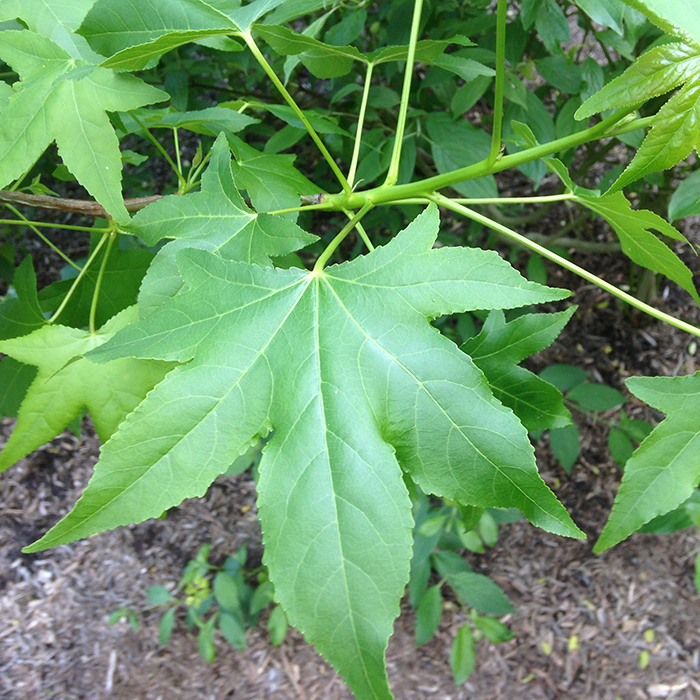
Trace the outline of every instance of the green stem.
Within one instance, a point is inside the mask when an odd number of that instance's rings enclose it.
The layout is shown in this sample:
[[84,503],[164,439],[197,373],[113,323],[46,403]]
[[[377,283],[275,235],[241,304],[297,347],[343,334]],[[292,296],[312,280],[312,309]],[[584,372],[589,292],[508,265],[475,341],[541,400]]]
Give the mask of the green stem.
[[181,158],[178,131],[177,127],[173,127],[173,133],[174,147],[176,156],[177,166],[178,172],[183,173]]
[[[93,233],[96,232],[108,232],[112,230],[112,227],[98,228],[81,226],[50,223],[31,221],[32,226],[70,230],[85,231]],[[0,219],[0,225],[6,224],[23,225],[29,225],[23,221],[8,219]]]
[[108,234],[109,238],[103,259],[101,263],[93,294],[89,315],[89,331],[91,335],[95,335],[95,320],[97,304],[103,279],[107,261],[109,257],[112,246],[118,234],[114,232]]
[[11,191],[16,191],[31,171],[34,166],[36,162],[36,160],[12,185],[9,189]]
[[346,194],[330,195],[327,199],[337,209],[357,209],[368,201],[378,204],[393,202],[397,200],[415,197],[428,196],[437,190],[462,182],[509,169],[556,153],[580,145],[589,141],[613,135],[613,127],[635,108],[634,107],[619,109],[612,115],[589,129],[531,148],[499,158],[492,166],[485,160],[470,166],[415,182],[390,186],[383,185],[374,189]]
[[180,170],[164,148],[159,142],[151,133],[143,122],[131,111],[128,111],[130,115],[142,129],[146,138],[152,143],[168,162],[177,176],[180,186],[184,186],[186,183],[185,179]]
[[211,150],[202,159],[202,160],[196,168],[192,166],[188,175],[186,185],[179,194],[183,195],[186,194],[200,184],[200,182],[197,178],[208,161],[211,155]]
[[366,110],[374,65],[373,63],[369,63],[366,72],[362,99],[360,108],[354,146],[351,163],[348,175],[348,181],[351,187],[354,186],[354,182],[360,151]]
[[434,202],[454,212],[459,213],[496,231],[528,248],[608,292],[636,308],[655,318],[700,338],[700,328],[676,318],[644,303],[591,273],[516,232],[460,204],[454,202],[443,195],[436,194],[428,198]]
[[513,197],[491,198],[454,198],[451,200],[461,204],[470,205],[484,205],[491,204],[495,205],[518,204],[531,204],[557,202],[575,199],[575,195],[571,194],[562,194],[558,195],[541,196],[527,197]]
[[54,323],[66,306],[75,290],[99,252],[107,239],[110,235],[110,232],[104,234],[90,255],[88,259],[68,291],[64,299],[56,311],[47,322],[49,323]]
[[271,215],[280,215],[282,214],[299,212],[311,210],[337,210],[333,203],[325,201],[317,204],[302,205],[302,206],[287,208],[279,210],[275,210],[267,213]]
[[[375,248],[367,233],[362,224],[358,221],[356,224],[356,228],[361,238],[370,252],[372,252]],[[352,219],[353,213],[348,210],[344,210],[344,212],[349,219]]]
[[414,8],[406,63],[401,101],[392,154],[387,176],[383,187],[389,187],[394,186],[398,179],[400,160],[407,117],[411,85],[414,68],[415,52],[419,34],[422,4],[422,0],[414,0]]
[[321,272],[330,258],[340,244],[345,238],[361,220],[364,216],[373,206],[370,202],[366,202],[359,211],[341,230],[331,242],[317,260],[314,266],[314,272]]
[[501,141],[504,103],[505,67],[505,46],[506,34],[507,0],[498,0],[497,9],[496,68],[494,111],[494,120],[490,153],[487,161],[491,166],[496,162],[501,152],[502,143]]
[[6,203],[4,205],[25,223],[36,235],[65,261],[79,272],[82,268],[73,261],[41,232],[34,224],[23,215],[20,211],[10,204]]
[[346,194],[351,192],[351,187],[337,164],[321,139],[293,98],[265,58],[253,39],[250,32],[243,32],[240,36],[244,39],[254,56],[280,93],[300,120],[328,163]]

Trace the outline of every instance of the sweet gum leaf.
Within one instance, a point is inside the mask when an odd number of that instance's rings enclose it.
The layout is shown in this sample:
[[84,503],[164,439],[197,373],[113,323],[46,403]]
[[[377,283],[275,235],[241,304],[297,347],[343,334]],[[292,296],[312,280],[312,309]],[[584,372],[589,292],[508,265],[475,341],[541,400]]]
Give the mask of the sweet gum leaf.
[[27,454],[54,438],[86,407],[90,413],[100,439],[107,440],[124,418],[165,375],[172,365],[148,360],[122,359],[102,365],[95,364],[81,356],[105,342],[119,330],[137,318],[136,307],[130,307],[107,322],[95,335],[73,328],[57,325],[47,325],[23,337],[0,341],[0,350],[21,363],[38,366],[39,370],[20,407],[16,426],[0,455],[0,472]]
[[205,250],[182,250],[176,260],[188,289],[90,355],[96,362],[132,357],[186,361],[153,390],[105,446],[94,476],[74,510],[29,550],[36,551],[160,514],[185,498],[200,495],[259,436],[273,432],[260,463],[259,511],[264,534],[265,558],[278,600],[296,626],[337,669],[358,698],[390,698],[383,657],[408,577],[412,540],[411,504],[402,477],[402,468],[425,490],[469,505],[520,508],[531,521],[551,531],[574,537],[583,536],[537,473],[533,450],[523,425],[493,397],[483,376],[470,359],[428,324],[428,319],[447,313],[515,306],[563,298],[568,294],[526,281],[494,252],[461,248],[431,249],[440,223],[433,204],[390,243],[361,258],[320,271],[270,269],[222,259]]
[[167,94],[131,75],[122,74],[78,61],[51,40],[28,30],[18,31],[12,30],[0,33],[0,58],[17,71],[21,78],[16,90],[0,114],[0,187],[4,187],[25,173],[52,142],[56,142],[59,154],[67,168],[115,220],[123,222],[129,219],[121,193],[122,163],[118,139],[106,112],[133,109],[169,98]]
[[561,392],[551,384],[518,365],[525,358],[548,347],[554,341],[575,311],[575,306],[566,311],[552,314],[525,314],[507,324],[502,311],[492,311],[486,321],[480,334],[464,343],[461,347],[484,373],[496,398],[514,411],[525,427],[530,431],[562,427],[571,424],[571,415],[564,405]]
[[198,248],[208,250],[225,258],[265,266],[271,266],[270,256],[281,257],[315,241],[316,237],[304,231],[291,221],[253,212],[246,205],[236,187],[232,170],[233,165],[225,136],[220,134],[211,152],[210,162],[202,178],[202,191],[184,196],[169,196],[155,202],[135,215],[126,230],[140,237],[151,247],[166,238],[174,239],[161,250],[144,279],[139,297],[139,307],[142,317],[182,289],[182,283],[175,260],[176,253],[185,248]]
[[640,445],[626,464],[622,482],[609,519],[594,549],[599,553],[618,543],[655,517],[670,512],[689,498],[700,481],[700,425],[697,418],[700,413],[700,373],[679,377],[634,377],[627,380],[626,385],[637,397],[668,415]]

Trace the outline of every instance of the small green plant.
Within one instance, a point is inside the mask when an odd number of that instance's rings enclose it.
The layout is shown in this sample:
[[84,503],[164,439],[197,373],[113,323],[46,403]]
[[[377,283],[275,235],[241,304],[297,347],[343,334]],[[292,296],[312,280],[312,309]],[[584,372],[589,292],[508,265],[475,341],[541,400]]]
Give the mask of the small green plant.
[[[603,383],[588,381],[588,372],[574,365],[554,364],[547,367],[539,374],[540,378],[550,383],[563,393],[565,405],[593,419],[600,425],[608,426],[608,445],[612,459],[623,468],[635,451],[635,443],[639,444],[653,431],[653,425],[645,420],[629,418],[625,410],[621,408],[617,420],[603,419],[599,414],[623,406],[627,401],[622,393]],[[577,424],[573,421],[570,425],[558,428],[554,428],[549,431],[549,443],[554,455],[566,473],[570,474],[580,452],[580,436]],[[532,436],[538,438],[541,433]]]
[[[199,654],[207,661],[212,661],[216,658],[215,633],[218,629],[224,638],[237,650],[247,649],[246,629],[256,626],[259,613],[273,604],[274,589],[263,566],[253,570],[246,570],[247,551],[245,546],[241,547],[233,557],[227,557],[222,566],[216,566],[208,562],[211,546],[207,544],[200,549],[196,557],[185,566],[181,579],[173,592],[162,585],[151,586],[146,592],[149,606],[139,611],[121,608],[110,615],[109,624],[114,624],[125,617],[136,632],[140,613],[162,611],[159,627],[159,640],[162,645],[166,645],[175,626],[177,611],[184,608],[186,624],[189,630],[197,629]],[[273,605],[267,623],[271,644],[276,647],[284,640],[288,626],[286,616],[279,606]]]
[[[0,470],[9,467],[88,411],[103,445],[96,472],[72,512],[25,551],[33,552],[155,516],[206,489],[221,474],[243,468],[237,458],[266,439],[257,484],[266,564],[279,608],[337,669],[360,700],[391,699],[383,657],[410,573],[415,524],[411,496],[418,489],[460,509],[519,509],[533,524],[564,536],[584,536],[538,473],[529,431],[565,428],[571,418],[560,391],[518,364],[553,341],[574,310],[564,302],[570,293],[527,280],[494,251],[478,247],[484,231],[535,253],[653,317],[696,337],[700,329],[614,286],[573,261],[576,250],[602,250],[585,236],[585,222],[602,216],[617,237],[603,247],[673,281],[698,303],[693,274],[671,247],[688,241],[651,206],[675,175],[691,178],[689,162],[677,167],[700,143],[697,129],[700,26],[694,0],[578,0],[576,6],[551,0],[436,2],[345,3],[322,0],[138,0],[91,0],[60,5],[9,0],[0,5],[0,188],[8,216],[0,226],[32,232],[75,273],[39,289],[30,256],[14,266],[24,242],[10,232],[0,254],[8,291],[0,307],[1,405],[17,424],[0,456]],[[625,382],[632,394],[668,415],[627,459],[621,490],[595,551],[601,551],[689,499],[700,477],[700,378],[700,373],[682,377],[634,377]],[[501,197],[497,175],[517,168],[536,191],[548,177],[551,194]],[[541,220],[554,205],[574,217],[551,236],[514,230]],[[458,681],[468,674],[471,627],[464,626],[453,659]],[[81,254],[68,255],[42,231],[52,228],[81,241]],[[689,184],[672,202],[675,217],[697,206]],[[93,198],[81,200],[53,195],[70,178]],[[95,218],[50,222],[33,213],[37,208]],[[472,318],[486,317],[479,335],[462,333]],[[558,312],[534,313],[533,305],[559,303]],[[222,612],[203,621],[210,640]],[[585,53],[591,44],[607,58],[601,64]],[[583,35],[571,45],[574,14]],[[651,208],[634,208],[624,191]],[[617,170],[606,159],[618,147]]]
[[[514,509],[509,511],[468,507],[446,502],[439,506],[431,505],[429,498],[417,489],[412,495],[415,525],[413,556],[411,562],[408,589],[409,600],[416,613],[415,640],[418,647],[432,639],[440,624],[446,605],[455,605],[445,600],[443,591],[448,588],[467,621],[459,627],[452,644],[450,661],[456,685],[464,683],[474,669],[475,661],[474,643],[484,636],[495,644],[513,639],[513,633],[496,618],[514,611],[503,590],[488,577],[474,571],[459,553],[465,549],[475,552],[483,552],[485,546],[494,546],[498,539],[498,525],[522,518],[521,512]],[[431,580],[437,577],[438,581],[431,585]]]

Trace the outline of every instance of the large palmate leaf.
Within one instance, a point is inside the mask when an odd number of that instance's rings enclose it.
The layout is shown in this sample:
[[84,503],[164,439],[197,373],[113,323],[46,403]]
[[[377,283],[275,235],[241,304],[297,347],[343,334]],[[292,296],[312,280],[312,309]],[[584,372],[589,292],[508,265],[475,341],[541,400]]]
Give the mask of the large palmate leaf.
[[215,6],[222,3],[207,3],[202,0],[98,0],[86,17],[79,31],[98,52],[111,57],[102,64],[106,67],[133,70],[143,69],[154,59],[166,52],[189,42],[210,37],[240,34],[248,31],[254,22],[282,2],[282,0],[257,0],[242,7],[230,2],[228,12]]
[[700,146],[700,54],[700,43],[671,43],[656,47],[644,54],[622,74],[584,102],[574,116],[578,119],[585,119],[598,112],[612,108],[630,107],[667,93],[676,88],[681,87],[657,113],[650,131],[630,164],[613,186],[614,190],[619,189],[650,173],[672,167]]
[[98,62],[103,59],[91,49],[84,37],[80,36],[75,33],[81,24],[86,14],[96,0],[4,0],[0,5],[0,21],[17,18],[21,18],[29,29],[51,40],[67,52],[74,58],[80,58],[93,62]]
[[692,375],[677,377],[634,377],[626,380],[627,386],[637,397],[669,415],[640,445],[626,464],[621,486],[608,521],[593,551],[600,552],[620,542],[653,518],[667,513],[678,507],[689,498],[700,481],[700,371]]
[[481,333],[463,344],[461,348],[484,373],[495,396],[505,405],[511,408],[529,431],[563,427],[571,423],[571,415],[564,405],[561,392],[551,384],[518,365],[525,358],[548,347],[554,341],[575,311],[575,306],[566,311],[553,314],[526,314],[506,323],[503,311],[492,311],[484,324]]
[[225,136],[220,134],[212,150],[210,163],[202,178],[202,191],[184,196],[168,196],[143,209],[134,217],[127,230],[137,235],[151,246],[166,238],[175,238],[160,251],[144,280],[139,297],[140,314],[144,315],[178,292],[182,286],[174,255],[184,247],[195,247],[212,251],[227,259],[265,266],[271,265],[270,256],[283,256],[313,242],[317,238],[304,231],[291,221],[263,213],[257,214],[248,208],[235,186],[232,170],[233,165]]
[[517,507],[536,524],[565,535],[580,536],[580,532],[537,473],[532,448],[522,423],[493,397],[479,368],[428,323],[429,318],[470,308],[501,308],[561,298],[567,294],[526,281],[494,252],[459,248],[431,249],[438,230],[438,211],[433,205],[391,242],[362,258],[320,271],[268,269],[220,258],[205,250],[182,250],[175,257],[187,290],[89,355],[96,361],[135,357],[187,362],[171,372],[127,419],[103,449],[102,458],[85,493],[71,514],[30,549],[35,551],[120,525],[140,521],[203,492],[257,437],[273,432],[260,465],[259,504],[266,559],[278,599],[292,621],[338,669],[358,698],[391,698],[382,659],[408,576],[411,547],[410,503],[400,470],[405,469],[424,491],[475,506]]
[[0,472],[27,454],[55,437],[87,407],[101,440],[107,440],[123,419],[165,375],[172,363],[149,360],[122,359],[102,365],[95,364],[86,359],[76,359],[105,342],[118,331],[137,317],[136,307],[132,307],[114,317],[95,334],[59,325],[47,325],[23,337],[0,341],[0,350],[21,363],[38,366],[39,370],[20,406],[16,426],[0,455]]
[[56,141],[59,154],[70,171],[111,216],[120,222],[129,219],[121,194],[121,176],[122,166],[118,140],[106,112],[132,109],[169,98],[167,94],[148,85],[136,77],[97,67],[74,57],[50,39],[30,30],[0,32],[0,58],[15,69],[22,79],[15,93],[0,113],[0,187],[4,187],[27,171],[52,141]]

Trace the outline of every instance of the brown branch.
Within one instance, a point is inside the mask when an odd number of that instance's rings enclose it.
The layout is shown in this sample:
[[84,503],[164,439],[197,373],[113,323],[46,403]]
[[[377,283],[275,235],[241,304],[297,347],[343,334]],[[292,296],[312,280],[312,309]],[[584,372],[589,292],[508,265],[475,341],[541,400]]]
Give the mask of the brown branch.
[[[67,199],[51,196],[30,194],[5,190],[0,190],[0,202],[4,202],[39,208],[79,214],[89,216],[109,218],[102,205],[94,201]],[[125,200],[124,204],[129,212],[136,212],[162,197],[162,194]]]

